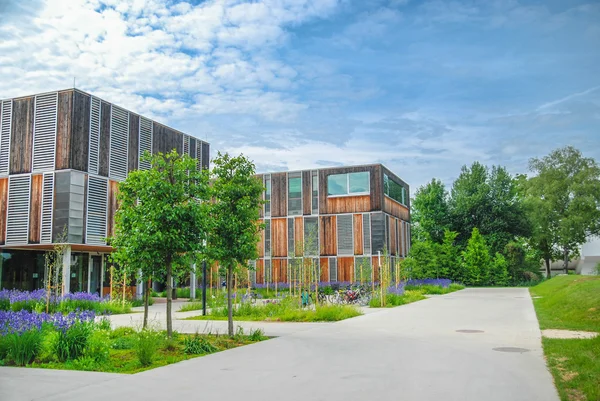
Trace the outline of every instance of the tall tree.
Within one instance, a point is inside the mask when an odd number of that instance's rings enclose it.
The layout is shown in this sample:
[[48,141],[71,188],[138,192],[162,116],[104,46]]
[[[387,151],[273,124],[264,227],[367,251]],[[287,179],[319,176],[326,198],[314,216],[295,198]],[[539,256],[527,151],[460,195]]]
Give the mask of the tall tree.
[[587,236],[600,232],[600,168],[594,159],[584,157],[580,151],[571,146],[555,150],[541,159],[536,158],[530,159],[529,168],[536,175],[529,179],[527,186],[527,196],[530,206],[530,218],[534,225],[534,241],[540,246],[546,265],[547,275],[550,276],[550,262],[553,255],[560,254],[563,260],[565,272],[567,272],[569,260],[577,251],[579,246],[586,242]]
[[116,249],[113,255],[114,260],[131,271],[141,271],[142,278],[147,284],[145,298],[144,327],[147,323],[149,284],[150,278],[167,284],[167,331],[169,338],[172,334],[172,278],[178,269],[191,269],[191,264],[197,253],[202,251],[202,244],[207,232],[207,210],[209,197],[208,172],[196,170],[196,161],[186,155],[181,156],[174,150],[165,155],[160,153],[152,156],[147,153],[142,157],[151,163],[151,169],[131,171],[126,180],[119,184],[119,207],[115,216],[115,232],[109,243]]
[[465,278],[465,284],[470,285],[484,285],[488,284],[490,264],[490,256],[488,247],[483,236],[482,236],[477,228],[473,228],[471,237],[468,241],[467,248],[462,252],[463,260],[463,266]]
[[444,238],[444,231],[448,229],[450,225],[448,202],[448,194],[443,183],[439,180],[434,178],[432,181],[421,187],[417,190],[412,201],[411,206],[412,233],[415,240],[422,241],[428,238],[437,243],[441,243]]
[[231,337],[234,333],[232,310],[232,280],[234,269],[237,265],[247,265],[249,260],[258,258],[257,244],[260,239],[259,208],[262,203],[261,199],[264,188],[260,179],[255,176],[255,166],[249,159],[242,155],[234,157],[219,152],[217,157],[213,160],[212,181],[212,200],[210,210],[211,229],[208,238],[208,247],[207,251],[211,259],[219,261],[226,271],[226,278],[228,305],[228,332]]

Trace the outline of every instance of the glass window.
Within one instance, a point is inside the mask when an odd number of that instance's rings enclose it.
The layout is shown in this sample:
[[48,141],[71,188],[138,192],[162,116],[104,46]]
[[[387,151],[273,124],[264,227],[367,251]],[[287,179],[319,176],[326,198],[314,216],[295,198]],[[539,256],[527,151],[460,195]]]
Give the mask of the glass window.
[[338,174],[328,176],[328,195],[331,196],[345,195],[362,194],[368,194],[370,191],[369,182],[370,176],[369,172],[358,172],[354,173]]
[[288,215],[302,215],[302,182],[301,173],[297,172],[298,173],[288,173]]
[[271,179],[270,175],[265,175],[264,181],[265,189],[265,216],[268,216],[267,217],[271,215],[270,205],[271,195]]
[[386,173],[384,175],[384,193],[389,197],[402,204],[406,205],[406,189],[401,184],[397,183],[389,178]]
[[369,193],[369,172],[359,172],[357,173],[353,173],[349,174],[349,193]]
[[328,176],[328,195],[344,195],[348,194],[348,179],[347,174],[339,174],[333,175]]

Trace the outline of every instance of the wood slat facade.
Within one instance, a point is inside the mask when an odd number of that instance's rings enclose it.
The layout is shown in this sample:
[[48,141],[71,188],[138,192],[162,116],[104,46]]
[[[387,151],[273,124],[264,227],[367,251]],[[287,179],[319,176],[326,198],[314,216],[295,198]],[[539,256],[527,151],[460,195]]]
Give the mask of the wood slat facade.
[[29,243],[36,244],[40,242],[41,226],[41,209],[42,201],[43,179],[43,175],[32,175],[31,180],[30,203],[29,230]]
[[30,173],[32,169],[33,141],[34,109],[34,97],[28,97],[13,100],[12,121],[11,137],[10,146],[10,166],[9,168],[10,174],[15,174]]
[[0,245],[4,245],[6,240],[6,228],[7,216],[8,194],[8,178],[0,178]]

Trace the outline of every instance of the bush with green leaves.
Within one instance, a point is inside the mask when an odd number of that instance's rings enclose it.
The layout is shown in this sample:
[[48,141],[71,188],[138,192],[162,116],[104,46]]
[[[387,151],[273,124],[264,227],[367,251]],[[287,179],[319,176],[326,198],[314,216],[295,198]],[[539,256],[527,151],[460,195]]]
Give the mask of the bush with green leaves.
[[43,338],[42,333],[40,330],[33,329],[20,333],[9,334],[5,336],[2,342],[6,342],[4,346],[7,357],[13,361],[18,366],[24,366],[32,362],[40,352]]
[[151,366],[157,351],[164,339],[163,334],[158,331],[150,329],[142,329],[137,335],[135,349],[138,360],[142,366]]
[[204,338],[197,335],[192,336],[186,336],[183,341],[184,347],[184,353],[192,355],[196,355],[216,352],[218,349],[208,341]]
[[468,285],[487,285],[489,280],[489,270],[490,260],[489,249],[486,244],[484,237],[480,233],[478,229],[474,227],[471,237],[468,241],[467,248],[462,252],[463,263],[463,267],[465,275],[464,279],[464,283]]
[[92,331],[87,340],[87,342],[83,353],[83,357],[91,359],[97,363],[103,363],[109,360],[110,352],[111,345],[109,331],[98,329]]
[[87,345],[90,336],[94,328],[93,323],[87,322],[76,322],[69,328],[65,330],[59,330],[55,340],[54,351],[59,361],[62,362],[69,360],[75,360],[83,355]]
[[251,331],[252,332],[248,335],[248,339],[251,341],[261,341],[267,338],[265,335],[263,330],[259,328],[256,329]]
[[507,286],[510,282],[510,276],[508,270],[508,264],[504,256],[497,252],[490,266],[489,277],[489,284],[500,286]]

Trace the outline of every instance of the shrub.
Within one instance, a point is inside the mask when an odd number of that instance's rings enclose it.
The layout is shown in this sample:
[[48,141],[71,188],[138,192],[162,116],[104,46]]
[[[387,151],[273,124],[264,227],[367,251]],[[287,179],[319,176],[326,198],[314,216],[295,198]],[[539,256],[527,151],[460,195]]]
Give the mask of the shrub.
[[265,337],[264,332],[262,329],[255,329],[248,335],[248,339],[251,341],[261,341],[267,338]]
[[101,363],[105,362],[109,359],[111,342],[110,341],[109,332],[105,330],[96,329],[98,330],[93,330],[87,339],[87,342],[83,354],[83,358],[88,358],[92,360],[97,363]]
[[137,335],[136,347],[135,348],[137,357],[139,361],[142,366],[150,366],[152,363],[157,350],[159,347],[163,339],[161,333],[157,331],[148,329],[142,329]]
[[8,344],[8,357],[13,360],[16,365],[21,366],[27,365],[35,359],[41,350],[42,338],[42,333],[38,330],[33,329],[20,333],[14,333],[7,336],[5,340]]
[[136,338],[132,337],[119,337],[115,339],[114,339],[112,343],[111,347],[116,350],[126,350],[135,349],[136,347],[137,342]]
[[204,338],[196,334],[197,335],[185,337],[183,341],[184,345],[184,353],[196,355],[216,352],[218,349],[208,341]]
[[89,322],[76,322],[69,328],[65,330],[59,330],[54,349],[58,360],[62,362],[76,359],[82,356],[87,345],[88,339],[92,332],[94,326]]
[[118,327],[111,331],[110,334],[110,338],[112,339],[116,339],[122,337],[134,336],[137,332],[131,327],[124,326],[122,327]]

